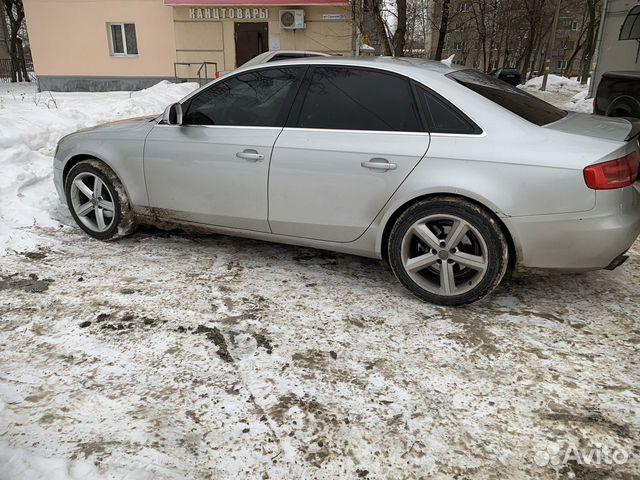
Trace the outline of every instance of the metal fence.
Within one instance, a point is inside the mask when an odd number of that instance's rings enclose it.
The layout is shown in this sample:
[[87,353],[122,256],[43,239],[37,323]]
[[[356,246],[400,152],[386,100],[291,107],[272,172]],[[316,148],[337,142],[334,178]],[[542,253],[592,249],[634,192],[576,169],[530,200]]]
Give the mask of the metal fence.
[[[6,83],[11,82],[11,59],[0,59],[0,83]],[[26,60],[26,67],[29,78],[32,82],[36,81],[36,77],[33,66],[33,62],[30,60]]]

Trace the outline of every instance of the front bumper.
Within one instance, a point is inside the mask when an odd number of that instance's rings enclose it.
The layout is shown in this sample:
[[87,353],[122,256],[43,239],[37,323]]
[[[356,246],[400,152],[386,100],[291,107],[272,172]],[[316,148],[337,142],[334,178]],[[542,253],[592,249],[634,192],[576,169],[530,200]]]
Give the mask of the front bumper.
[[588,212],[579,213],[513,217],[503,218],[514,239],[518,256],[518,263],[526,267],[574,271],[602,269],[607,267],[630,248],[640,233],[640,183],[621,189],[597,192],[595,208]]
[[53,181],[61,203],[66,206],[67,202],[66,201],[66,197],[64,192],[63,177],[63,170],[55,167],[55,164],[53,169],[54,177]]

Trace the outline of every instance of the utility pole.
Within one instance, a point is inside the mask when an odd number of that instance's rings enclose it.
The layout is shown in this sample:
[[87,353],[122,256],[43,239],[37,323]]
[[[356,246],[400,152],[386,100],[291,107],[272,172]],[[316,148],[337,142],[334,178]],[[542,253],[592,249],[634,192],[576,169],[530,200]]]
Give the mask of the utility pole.
[[560,12],[561,0],[556,0],[556,6],[550,34],[548,43],[545,54],[544,72],[542,85],[540,89],[542,91],[546,90],[547,83],[550,67],[552,53],[554,46],[557,27]]

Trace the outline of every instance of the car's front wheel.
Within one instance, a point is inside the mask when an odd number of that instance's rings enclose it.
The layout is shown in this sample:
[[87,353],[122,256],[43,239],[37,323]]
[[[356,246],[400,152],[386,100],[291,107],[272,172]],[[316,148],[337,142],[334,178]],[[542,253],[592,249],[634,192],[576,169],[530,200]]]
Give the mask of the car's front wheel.
[[505,274],[508,266],[508,245],[504,234],[495,219],[484,210],[471,202],[455,197],[441,197],[423,200],[413,205],[400,215],[391,230],[388,246],[388,257],[395,275],[411,292],[423,300],[442,305],[463,305],[480,299],[495,289]]
[[81,229],[94,238],[101,240],[110,240],[122,237],[134,231],[134,219],[126,193],[120,181],[111,169],[103,163],[97,160],[90,159],[80,162],[73,166],[66,177],[65,186],[65,192],[68,206],[74,219]]

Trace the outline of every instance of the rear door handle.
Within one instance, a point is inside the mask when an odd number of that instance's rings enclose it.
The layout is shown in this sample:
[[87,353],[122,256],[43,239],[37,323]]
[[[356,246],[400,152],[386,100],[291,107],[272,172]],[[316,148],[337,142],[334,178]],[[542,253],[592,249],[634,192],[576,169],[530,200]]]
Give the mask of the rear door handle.
[[252,149],[245,149],[244,151],[236,153],[236,157],[248,160],[259,161],[263,160],[264,158],[264,154],[258,153],[256,150]]
[[388,160],[381,158],[373,158],[369,161],[365,161],[361,162],[361,166],[365,168],[385,171],[390,170],[395,170],[398,166],[394,163],[389,163]]

